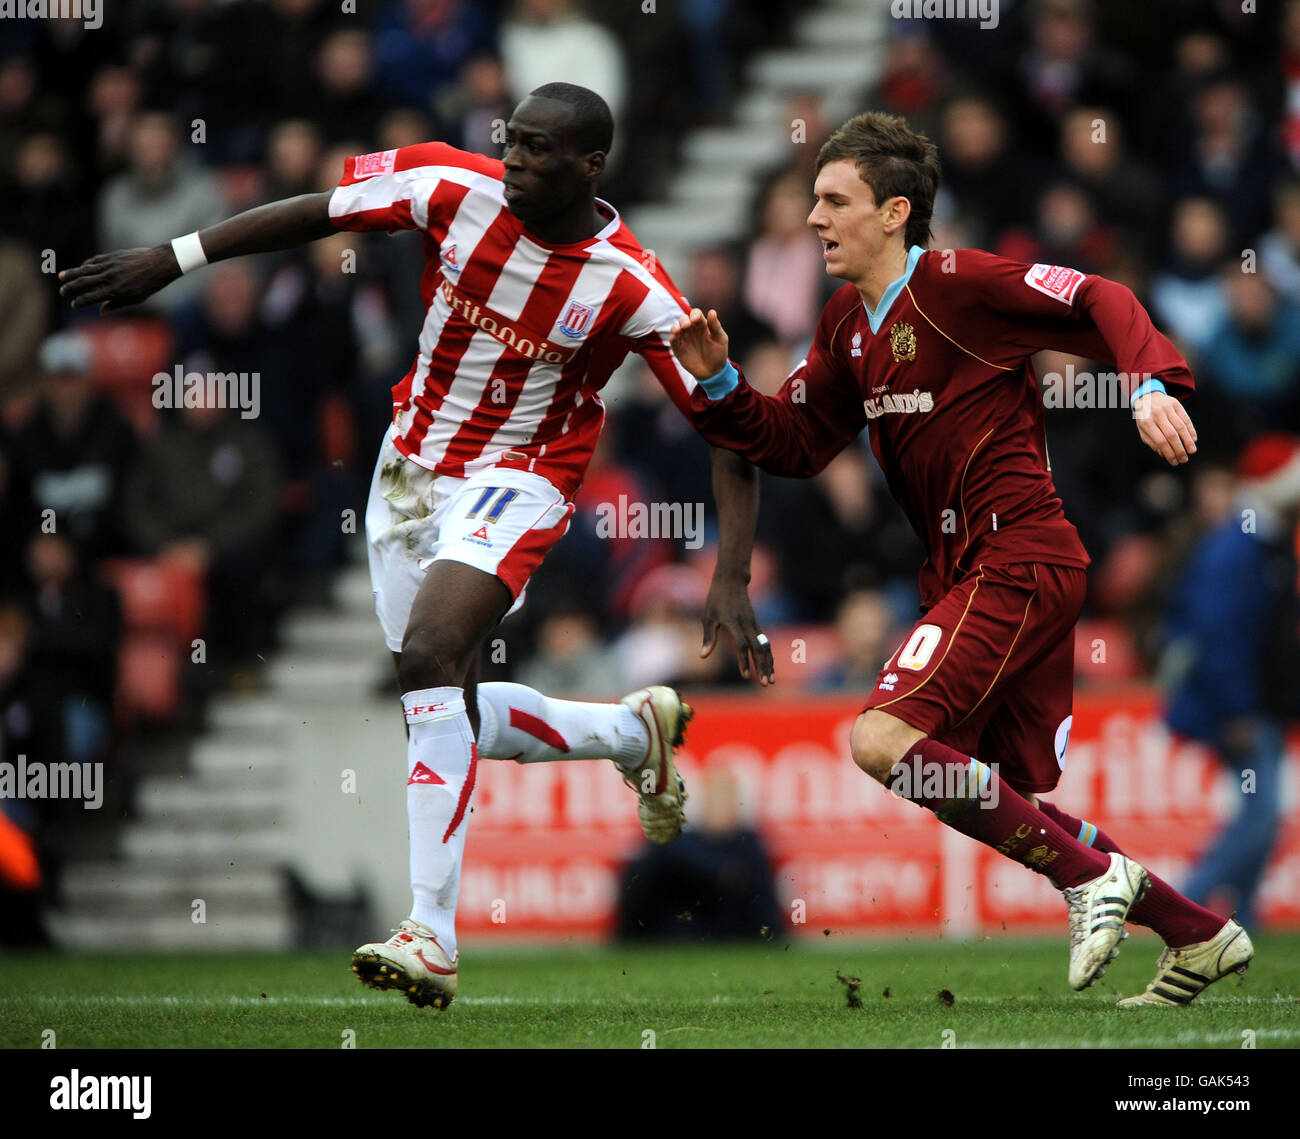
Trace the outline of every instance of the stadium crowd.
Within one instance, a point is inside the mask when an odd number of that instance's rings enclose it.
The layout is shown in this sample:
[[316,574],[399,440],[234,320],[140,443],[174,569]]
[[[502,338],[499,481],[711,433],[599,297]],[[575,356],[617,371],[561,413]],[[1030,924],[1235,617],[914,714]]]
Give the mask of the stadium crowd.
[[[101,29],[72,20],[4,21],[0,29],[0,294],[7,306],[0,346],[0,535],[13,552],[0,559],[0,703],[6,754],[34,748],[83,760],[104,755],[137,719],[174,718],[213,684],[252,684],[286,606],[324,602],[349,542],[348,511],[361,516],[374,456],[421,320],[419,240],[341,234],[303,250],[220,265],[177,281],[143,309],[104,319],[60,303],[54,273],[100,250],[162,243],[255,204],[335,185],[345,156],[435,139],[495,154],[500,121],[529,88],[559,75],[603,92],[619,120],[610,173],[600,192],[621,208],[660,192],[690,126],[725,124],[750,53],[782,41],[797,6],[776,0],[681,0],[647,17],[638,4],[584,6],[573,0],[394,0],[345,6],[325,0],[146,0],[106,8]],[[1162,598],[1190,540],[1223,520],[1232,498],[1223,488],[1247,442],[1264,428],[1300,424],[1300,0],[1252,13],[1216,0],[1118,12],[1080,0],[1004,0],[998,35],[953,19],[894,23],[882,70],[859,104],[904,115],[938,141],[944,166],[934,247],[976,246],[1022,260],[1067,264],[1129,284],[1193,364],[1201,453],[1188,475],[1171,473],[1138,443],[1127,411],[1049,410],[1049,441],[1057,485],[1095,563],[1087,619],[1111,641],[1104,680],[1147,674],[1160,651]],[[708,452],[635,357],[608,390],[609,422],[568,535],[529,586],[532,603],[506,626],[511,653],[495,670],[558,694],[617,696],[646,682],[735,683],[726,653],[699,661],[699,616],[708,586],[710,542],[605,536],[602,504],[711,502]],[[766,477],[752,588],[758,616],[773,634],[780,682],[815,689],[864,690],[913,613],[919,549],[861,440],[808,483]],[[812,96],[789,103],[803,138],[754,190],[747,241],[701,248],[669,271],[694,304],[717,308],[749,380],[772,392],[800,357],[829,291],[818,243],[805,224],[816,148],[832,127]],[[151,376],[174,371],[258,374],[257,409],[157,408]],[[1101,365],[1045,353],[1039,372],[1096,371]]]

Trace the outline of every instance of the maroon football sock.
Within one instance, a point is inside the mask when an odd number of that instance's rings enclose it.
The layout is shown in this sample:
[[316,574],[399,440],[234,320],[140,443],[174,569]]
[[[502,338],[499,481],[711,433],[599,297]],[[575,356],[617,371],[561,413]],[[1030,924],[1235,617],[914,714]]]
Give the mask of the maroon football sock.
[[1058,888],[1077,886],[1100,876],[1109,868],[1109,856],[1077,841],[1073,836],[1005,784],[991,768],[936,740],[926,739],[915,744],[893,770],[887,785],[897,794],[934,811],[941,822],[1050,878]]
[[[1225,925],[1225,919],[1186,898],[1165,881],[1148,870],[1150,887],[1129,911],[1128,920],[1151,928],[1173,949],[1210,939]],[[1090,837],[1093,850],[1125,854],[1108,835],[1093,825],[1066,813],[1039,797],[1038,809],[1067,832],[1076,834],[1086,843]]]

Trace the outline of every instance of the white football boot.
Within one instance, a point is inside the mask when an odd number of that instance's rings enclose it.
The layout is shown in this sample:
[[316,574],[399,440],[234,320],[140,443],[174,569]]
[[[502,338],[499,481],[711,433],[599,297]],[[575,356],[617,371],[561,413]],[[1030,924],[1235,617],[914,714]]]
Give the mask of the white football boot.
[[1206,941],[1178,948],[1166,948],[1158,960],[1156,977],[1143,993],[1120,1000],[1117,1007],[1128,1008],[1147,1006],[1175,1006],[1188,1004],[1206,987],[1232,973],[1244,974],[1254,956],[1253,946],[1246,930],[1231,918],[1214,937]]
[[458,955],[450,959],[427,927],[410,919],[404,919],[387,942],[366,944],[355,950],[352,959],[352,970],[361,982],[375,989],[400,990],[409,1002],[421,1008],[431,1006],[436,1009],[446,1009],[456,994]]
[[1069,908],[1070,950],[1068,977],[1070,986],[1077,991],[1087,988],[1101,976],[1110,962],[1118,956],[1120,942],[1129,935],[1123,925],[1131,907],[1149,886],[1147,874],[1139,864],[1119,854],[1111,852],[1109,870],[1097,878],[1063,892]]
[[657,844],[668,843],[680,835],[685,820],[684,805],[688,797],[685,785],[673,762],[673,751],[684,742],[686,726],[695,713],[671,687],[651,686],[629,694],[621,701],[645,724],[651,742],[646,758],[634,766],[622,769],[625,783],[637,791],[639,797],[638,816],[646,839]]

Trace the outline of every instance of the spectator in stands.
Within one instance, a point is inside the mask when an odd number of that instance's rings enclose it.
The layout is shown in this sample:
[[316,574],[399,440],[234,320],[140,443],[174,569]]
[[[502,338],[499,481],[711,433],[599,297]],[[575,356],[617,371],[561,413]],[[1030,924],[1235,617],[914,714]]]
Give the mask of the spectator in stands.
[[704,310],[715,309],[730,338],[729,355],[741,361],[760,345],[779,342],[777,332],[769,322],[757,316],[740,295],[741,264],[732,251],[724,247],[712,246],[694,250],[690,258],[687,277],[689,298],[692,305]]
[[1238,249],[1252,244],[1269,224],[1271,186],[1282,171],[1280,156],[1240,81],[1226,73],[1207,79],[1193,97],[1190,129],[1170,133],[1176,144],[1170,168],[1171,190],[1176,197],[1207,196],[1221,203],[1232,227],[1232,238]]
[[1300,424],[1300,306],[1278,295],[1261,273],[1244,273],[1240,261],[1229,259],[1222,268],[1222,278],[1230,306],[1227,314],[1211,331],[1202,350],[1199,375],[1200,405],[1210,411],[1201,415],[1202,433],[1215,442],[1221,437],[1239,447],[1242,441],[1276,424]]
[[113,700],[116,686],[117,656],[122,634],[122,616],[117,594],[89,575],[75,545],[60,533],[38,533],[27,545],[26,560],[30,583],[27,601],[31,632],[30,658],[33,687],[38,699],[51,701],[61,734],[61,754],[67,762],[102,761],[111,741]]
[[209,662],[242,663],[266,642],[268,618],[260,584],[266,570],[266,553],[276,525],[279,463],[270,439],[256,420],[243,420],[235,410],[195,405],[169,417],[157,435],[149,441],[128,478],[124,498],[125,523],[138,551],[143,555],[179,558],[206,576],[209,601],[206,623]]
[[910,602],[914,567],[920,551],[905,519],[878,480],[877,469],[863,448],[848,447],[812,480],[766,479],[760,511],[759,536],[779,554],[781,583],[796,607],[793,617],[802,621],[828,621],[833,619],[843,590],[846,572],[868,570],[875,572],[883,584],[903,584]]
[[260,196],[263,202],[275,201],[301,194],[315,192],[317,188],[317,171],[321,156],[322,144],[321,133],[313,123],[305,119],[285,119],[275,125],[269,135],[266,158],[267,172],[266,184]]
[[816,677],[811,687],[824,691],[847,691],[864,694],[875,687],[879,672],[895,646],[890,639],[895,627],[895,617],[888,598],[878,590],[862,585],[851,589],[842,596],[835,622],[841,648],[841,658]]
[[618,125],[625,109],[629,82],[622,46],[610,31],[584,14],[572,0],[515,0],[511,13],[501,29],[501,51],[510,98],[518,102],[532,90],[560,76],[599,93],[608,103],[615,122],[615,138],[619,138]]
[[746,818],[738,778],[729,769],[711,768],[695,781],[690,822],[685,833],[670,845],[647,846],[625,866],[621,877],[618,934],[621,940],[771,940],[786,929],[786,921],[777,899],[771,859],[759,834]]
[[359,28],[342,28],[329,34],[317,52],[312,118],[328,143],[357,138],[371,143],[385,105],[374,89],[372,47],[369,33]]
[[[456,82],[462,63],[473,55],[496,51],[497,28],[491,7],[472,0],[391,0],[379,16],[375,26],[376,70],[384,92],[392,101],[430,111],[436,106],[443,91]],[[557,71],[547,76],[548,80],[563,72]]]
[[1165,717],[1175,733],[1211,746],[1222,763],[1233,772],[1240,797],[1237,816],[1202,855],[1183,891],[1202,903],[1223,887],[1233,892],[1238,920],[1249,929],[1257,926],[1256,896],[1279,826],[1284,724],[1300,717],[1300,601],[1297,597],[1296,529],[1300,514],[1300,438],[1273,433],[1255,438],[1241,455],[1238,506],[1193,549],[1168,603],[1167,652],[1181,664],[1166,671],[1172,683]]
[[805,222],[810,208],[810,193],[806,178],[796,171],[780,173],[760,197],[760,229],[749,250],[743,289],[744,302],[753,313],[771,325],[783,342],[791,346],[810,337],[822,304],[826,281],[824,261],[819,241]]
[[708,590],[708,580],[698,569],[682,565],[662,565],[646,574],[638,583],[629,603],[633,623],[614,641],[613,652],[627,689],[652,684],[699,686],[723,682],[731,677],[735,667],[725,652],[715,650],[709,657],[701,659],[701,619]]
[[996,252],[1004,256],[1031,264],[1042,263],[1072,266],[1089,273],[1103,273],[1119,249],[1114,229],[1100,221],[1093,203],[1082,187],[1070,181],[1060,180],[1047,184],[1035,202],[1033,228],[1014,226],[1001,234],[996,243]]
[[952,100],[942,111],[938,141],[943,158],[943,181],[957,202],[977,246],[990,247],[997,234],[1013,224],[1022,223],[1029,216],[1032,188],[1040,182],[1033,167],[1014,149],[1006,119],[989,98],[969,93]]
[[950,85],[949,69],[925,30],[900,26],[899,31],[890,41],[880,76],[863,101],[864,106],[905,117],[912,128],[935,140],[939,137],[940,107]]
[[621,698],[630,687],[623,680],[616,661],[604,645],[598,618],[589,605],[575,599],[548,606],[537,633],[535,653],[518,669],[517,680],[533,688],[540,683],[559,696],[595,700]]
[[37,400],[12,442],[13,460],[30,489],[35,509],[53,513],[41,523],[74,543],[85,561],[123,552],[124,542],[120,524],[121,499],[126,475],[137,451],[134,431],[126,418],[111,401],[97,392],[91,375],[92,359],[90,342],[73,330],[49,337],[41,347],[39,359],[43,377]]
[[1016,107],[1026,145],[1052,150],[1061,120],[1075,106],[1094,103],[1109,105],[1128,103],[1132,87],[1132,72],[1123,59],[1097,42],[1094,11],[1088,0],[1039,0],[1030,9],[1030,39],[1021,53],[1015,77],[1016,85],[1010,99]]
[[1060,165],[1065,176],[1085,190],[1101,217],[1124,231],[1124,244],[1129,247],[1136,246],[1148,254],[1153,251],[1153,237],[1162,202],[1160,186],[1150,167],[1131,158],[1127,151],[1125,130],[1121,117],[1103,107],[1079,107],[1066,113],[1060,123]]
[[[501,153],[504,137],[503,127],[513,109],[510,102],[502,60],[497,55],[485,54],[469,59],[462,69],[460,83],[441,108],[443,118],[450,126],[451,140],[469,152],[496,156]],[[427,140],[431,136],[427,133],[422,137]]]
[[1278,292],[1293,304],[1300,304],[1300,177],[1291,176],[1278,186],[1274,196],[1274,226],[1261,240],[1259,253],[1259,268]]
[[76,264],[91,253],[91,231],[83,206],[84,188],[64,137],[53,131],[40,131],[28,135],[18,144],[9,183],[0,194],[0,213],[8,233],[41,251],[54,250],[60,268]]
[[0,237],[0,312],[4,312],[5,332],[0,338],[0,401],[27,392],[34,384],[37,350],[47,331],[49,319],[49,292],[53,287],[38,271],[38,256],[33,248]]
[[[137,117],[131,129],[129,169],[106,183],[98,201],[99,248],[118,249],[166,244],[177,235],[192,232],[220,221],[227,211],[213,176],[182,157],[179,130],[170,115],[162,112],[146,112]],[[171,313],[193,299],[202,287],[202,277],[194,275],[179,278],[159,294],[153,303]]]
[[140,109],[142,94],[139,78],[129,67],[117,65],[105,68],[93,76],[87,97],[88,109],[95,121],[93,125],[95,158],[100,169],[117,169],[127,164],[131,127]]
[[1208,197],[1186,198],[1175,205],[1170,231],[1171,245],[1168,261],[1152,278],[1151,293],[1154,314],[1162,329],[1197,354],[1227,317],[1228,303],[1219,269],[1228,253],[1229,223],[1218,203]]

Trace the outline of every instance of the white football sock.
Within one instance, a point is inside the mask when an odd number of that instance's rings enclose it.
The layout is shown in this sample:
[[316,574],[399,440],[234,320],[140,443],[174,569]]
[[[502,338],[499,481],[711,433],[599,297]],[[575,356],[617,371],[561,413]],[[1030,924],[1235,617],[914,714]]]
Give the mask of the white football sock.
[[641,764],[649,751],[649,733],[642,721],[624,704],[591,703],[550,698],[520,683],[492,682],[477,685],[477,702],[480,716],[479,753],[482,757],[528,763],[572,759],[611,759],[622,768],[629,769]]
[[407,800],[410,852],[410,879],[414,901],[410,918],[429,927],[449,957],[456,955],[455,913],[466,834],[476,771],[477,751],[462,688],[440,687],[408,692],[402,696],[409,731]]

